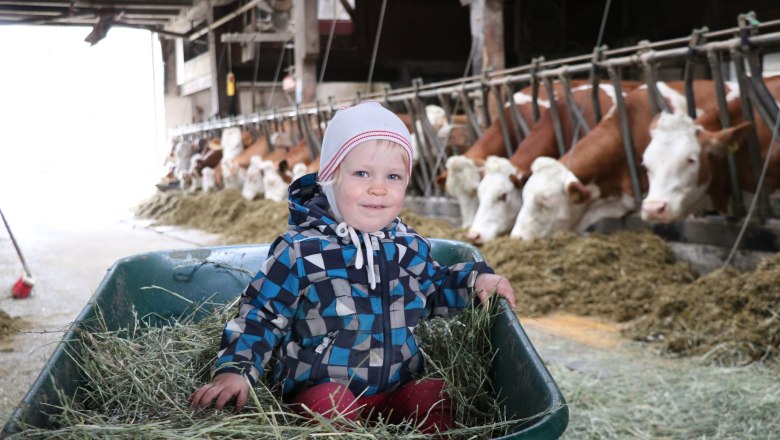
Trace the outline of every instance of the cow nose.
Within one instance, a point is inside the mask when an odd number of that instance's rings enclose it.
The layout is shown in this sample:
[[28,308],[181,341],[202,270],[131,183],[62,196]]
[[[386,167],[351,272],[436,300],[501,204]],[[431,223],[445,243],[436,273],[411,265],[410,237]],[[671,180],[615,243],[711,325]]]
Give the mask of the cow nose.
[[643,212],[646,218],[650,220],[659,220],[664,221],[668,216],[669,210],[669,206],[667,202],[661,201],[645,201],[642,206]]
[[474,244],[480,247],[483,243],[480,233],[478,231],[470,230],[467,234],[467,238]]

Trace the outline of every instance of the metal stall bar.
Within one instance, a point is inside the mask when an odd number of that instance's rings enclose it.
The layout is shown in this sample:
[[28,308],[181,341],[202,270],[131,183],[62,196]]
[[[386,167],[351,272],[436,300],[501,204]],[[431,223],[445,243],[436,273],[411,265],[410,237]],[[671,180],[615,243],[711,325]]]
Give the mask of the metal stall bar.
[[511,157],[515,147],[512,143],[507,120],[502,107],[500,104],[503,100],[497,86],[495,85],[491,85],[490,88],[494,96],[494,98],[499,107],[498,118],[507,155],[507,158]]
[[556,141],[560,156],[564,155],[566,151],[566,148],[563,130],[555,99],[554,90],[551,79],[548,75],[543,78],[543,83],[548,95],[550,106],[548,110],[553,120],[553,124]]
[[489,128],[492,124],[492,120],[490,116],[489,109],[489,86],[488,75],[489,71],[484,71],[482,79],[482,87],[481,85],[480,90],[482,97],[482,112],[484,120],[484,127]]
[[466,113],[469,124],[469,127],[472,135],[476,140],[482,136],[483,132],[482,128],[473,112],[468,96],[463,87],[458,92],[461,99],[459,100],[463,103],[464,112]]
[[617,108],[617,112],[620,118],[620,127],[624,142],[624,150],[625,150],[632,188],[634,193],[635,209],[640,209],[643,197],[637,169],[632,138],[622,92],[621,77],[621,68],[611,66],[607,69],[611,80],[615,89],[615,96]]
[[530,134],[530,129],[525,119],[519,110],[514,98],[514,96],[517,91],[512,82],[508,82],[508,77],[504,82],[507,91],[510,111],[514,128],[518,139],[518,144]]
[[312,126],[310,117],[313,116],[307,113],[299,114],[299,119],[302,123],[302,127],[305,131],[305,137],[306,141],[310,154],[310,159],[312,160],[316,159],[319,155],[321,150],[321,144]]
[[324,131],[323,127],[325,127],[327,121],[325,115],[323,115],[320,105],[320,101],[318,99],[315,104],[316,119],[317,125],[317,130],[319,134],[318,139],[324,139]]
[[740,31],[740,45],[750,68],[750,83],[756,94],[758,99],[755,103],[764,109],[764,111],[770,116],[771,120],[764,121],[770,126],[773,126],[778,114],[778,106],[776,101],[767,88],[762,79],[762,69],[757,48],[753,47],[750,39],[755,27],[751,27],[751,24],[758,24],[754,13],[742,14],[738,17]]
[[[424,146],[430,148],[425,152],[428,159],[429,173],[432,182],[441,170],[440,168],[446,157],[446,152],[438,137],[438,134],[431,124],[427,116],[427,112],[424,103],[418,98],[411,100],[416,107],[416,111],[423,130],[424,140]],[[434,195],[440,195],[440,189],[437,184],[433,186]],[[431,161],[431,147],[436,150],[436,157],[435,161]],[[418,85],[422,84],[420,79]]]
[[446,117],[447,121],[451,124],[453,120],[453,115],[452,108],[449,97],[445,94],[440,92],[436,96],[441,107],[445,112]]
[[[721,70],[721,66],[720,53],[713,50],[708,50],[707,57],[709,61],[714,82],[720,120],[722,128],[729,128],[731,124],[724,88],[724,82]],[[734,154],[730,149],[727,153],[727,166],[731,191],[732,210],[732,214],[737,217],[741,217],[745,215],[745,209],[739,184],[738,175]]]
[[644,49],[639,53],[639,57],[641,64],[651,106],[654,115],[662,111],[669,112],[669,108],[666,102],[658,88],[657,83],[656,66],[652,59],[653,55],[653,51],[649,49]]
[[431,183],[431,179],[428,174],[428,170],[426,166],[427,158],[423,148],[420,144],[422,141],[422,137],[416,125],[417,118],[416,109],[412,102],[412,97],[403,102],[407,112],[409,115],[412,122],[412,131],[416,138],[418,146],[418,152],[419,154],[418,163],[421,175],[422,183],[422,191],[424,196],[431,196],[430,192],[432,187]]
[[533,58],[532,61],[530,71],[530,75],[532,91],[532,110],[533,120],[534,124],[537,123],[540,117],[540,112],[538,106],[538,99],[539,85],[537,77],[537,72],[538,74],[540,64],[544,61],[544,57]]
[[707,31],[707,27],[703,27],[692,32],[687,54],[685,65],[684,74],[685,95],[686,99],[687,111],[689,117],[696,120],[696,110],[695,97],[693,85],[693,67],[697,54],[696,48],[705,42],[705,38],[704,36]]
[[600,76],[598,62],[603,61],[603,53],[606,47],[603,44],[602,46],[594,48],[591,62],[589,75],[591,82],[592,89],[591,92],[591,100],[594,113],[594,119],[597,125],[601,120],[602,116],[599,93],[600,91]]
[[590,127],[585,118],[578,103],[574,99],[571,88],[571,80],[570,75],[565,68],[559,77],[562,84],[567,105],[569,109],[570,117],[572,121],[577,121],[578,130],[572,133],[573,137],[573,143],[576,143],[578,138],[578,132],[582,132],[583,135],[587,135],[590,131]]
[[[749,80],[744,68],[744,58],[741,50],[734,48],[731,53],[731,57],[734,65],[739,86],[743,93],[740,93],[743,120],[751,122],[755,128],[755,121],[753,117],[753,107],[751,101],[753,97],[751,93],[744,93],[745,90],[750,90]],[[763,163],[755,129],[753,129],[748,139],[748,151],[751,169],[754,176],[760,176],[761,174]],[[771,211],[768,194],[765,187],[757,188],[756,198],[758,196],[756,213],[762,224],[771,215]]]

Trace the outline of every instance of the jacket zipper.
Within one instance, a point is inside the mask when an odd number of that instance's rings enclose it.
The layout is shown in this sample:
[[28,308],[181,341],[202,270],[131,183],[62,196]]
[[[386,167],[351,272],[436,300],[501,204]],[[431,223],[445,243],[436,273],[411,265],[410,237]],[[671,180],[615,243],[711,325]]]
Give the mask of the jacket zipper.
[[322,341],[315,349],[316,356],[312,364],[310,376],[310,379],[318,377],[320,372],[325,351],[335,339],[340,330],[336,330],[328,333],[323,339]]
[[382,304],[383,340],[384,342],[383,347],[384,353],[380,378],[379,391],[384,390],[390,378],[388,378],[390,367],[389,361],[392,356],[392,350],[390,308],[390,296],[389,289],[387,263],[382,243],[380,242],[377,250],[379,259],[378,261],[380,273],[381,305]]

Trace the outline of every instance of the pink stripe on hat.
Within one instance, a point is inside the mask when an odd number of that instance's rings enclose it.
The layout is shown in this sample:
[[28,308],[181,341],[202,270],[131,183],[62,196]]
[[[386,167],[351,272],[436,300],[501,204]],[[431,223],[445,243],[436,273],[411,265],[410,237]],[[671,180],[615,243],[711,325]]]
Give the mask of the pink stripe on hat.
[[320,169],[318,178],[322,183],[331,180],[339,166],[349,152],[356,146],[364,142],[372,140],[387,140],[398,144],[407,152],[410,177],[413,160],[413,153],[410,134],[406,126],[397,115],[383,107],[379,102],[369,101],[338,110],[328,125],[323,140],[320,158]]

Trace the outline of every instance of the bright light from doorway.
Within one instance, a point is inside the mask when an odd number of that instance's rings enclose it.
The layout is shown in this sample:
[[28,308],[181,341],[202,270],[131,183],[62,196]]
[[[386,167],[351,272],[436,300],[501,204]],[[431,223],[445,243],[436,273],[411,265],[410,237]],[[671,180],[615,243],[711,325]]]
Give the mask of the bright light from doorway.
[[92,47],[85,40],[89,27],[4,26],[0,29],[0,125],[3,129],[0,135],[0,206],[6,211],[23,209],[31,221],[75,221],[83,223],[126,215],[132,206],[155,191],[154,185],[163,174],[162,164],[169,147],[165,145],[162,67],[159,43],[148,31],[112,28],[105,39]]

